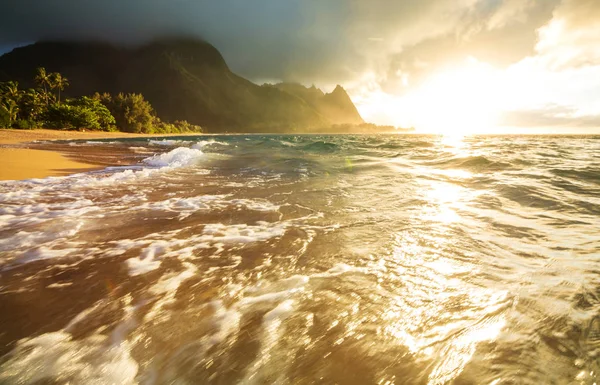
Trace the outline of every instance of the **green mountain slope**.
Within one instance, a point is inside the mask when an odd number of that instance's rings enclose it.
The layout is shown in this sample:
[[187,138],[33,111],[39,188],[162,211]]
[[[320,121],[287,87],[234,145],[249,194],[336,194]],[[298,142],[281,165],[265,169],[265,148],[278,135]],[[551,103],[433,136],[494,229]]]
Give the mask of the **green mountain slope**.
[[153,106],[161,118],[168,121],[185,120],[214,132],[303,131],[344,123],[358,124],[364,122],[346,93],[340,85],[330,94],[326,94],[315,88],[307,88],[297,84],[257,85],[233,73],[217,49],[208,43],[192,39],[169,39],[159,41],[137,48],[119,48],[104,43],[60,42],[42,42],[16,49],[0,57],[0,81],[17,80],[25,87],[31,87],[36,68],[44,66],[50,72],[60,72],[70,80],[71,85],[65,93],[69,96],[87,95],[97,92],[131,92],[142,93]]

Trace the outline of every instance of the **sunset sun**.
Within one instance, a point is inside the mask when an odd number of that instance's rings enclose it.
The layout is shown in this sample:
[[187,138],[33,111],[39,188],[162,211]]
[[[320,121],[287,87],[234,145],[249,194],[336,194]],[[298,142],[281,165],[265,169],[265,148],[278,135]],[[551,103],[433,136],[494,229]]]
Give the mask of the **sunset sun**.
[[496,123],[503,96],[499,91],[498,79],[493,70],[482,64],[473,61],[471,65],[439,72],[426,81],[413,95],[415,125],[420,131],[461,134],[479,132],[486,132],[493,128]]

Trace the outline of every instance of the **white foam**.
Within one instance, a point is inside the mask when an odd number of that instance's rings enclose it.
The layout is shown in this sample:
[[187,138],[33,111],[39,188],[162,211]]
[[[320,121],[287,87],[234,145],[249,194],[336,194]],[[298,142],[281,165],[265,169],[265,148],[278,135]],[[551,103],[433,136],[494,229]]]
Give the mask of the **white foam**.
[[228,195],[202,195],[202,196],[183,198],[171,198],[167,200],[147,203],[137,207],[132,208],[132,210],[158,210],[170,212],[178,212],[181,220],[189,216],[196,211],[204,211],[214,209],[221,209],[226,207],[224,199]]
[[263,316],[263,328],[260,339],[261,343],[261,348],[256,360],[251,364],[245,378],[240,382],[246,384],[263,383],[264,379],[257,378],[261,368],[269,366],[269,361],[276,358],[272,351],[280,339],[283,333],[282,322],[293,313],[294,307],[294,300],[289,299],[282,302]]
[[143,160],[144,163],[153,167],[182,167],[192,165],[203,155],[203,152],[197,149],[192,149],[185,147],[179,147],[169,152],[152,156]]
[[170,245],[168,241],[160,240],[152,243],[144,249],[139,257],[131,258],[126,261],[130,276],[135,276],[148,273],[149,272],[158,269],[161,263],[159,257],[168,251]]
[[53,382],[96,385],[113,384],[136,384],[135,378],[138,371],[138,363],[132,359],[129,352],[130,346],[125,340],[118,344],[109,344],[106,336],[96,335],[80,340],[73,340],[70,334],[61,331],[43,334],[34,338],[21,340],[10,354],[10,358],[0,366],[0,383],[13,384],[35,384],[48,381]]
[[228,146],[229,144],[224,142],[220,142],[213,140],[203,140],[205,141],[201,141],[197,142],[190,147],[193,149],[198,149],[200,150],[209,145],[213,145],[215,144],[224,146]]
[[174,146],[184,144],[189,142],[181,140],[180,140],[161,139],[163,140],[149,140],[148,143],[153,145],[164,146]]
[[210,345],[215,345],[224,341],[229,336],[239,329],[239,326],[241,318],[241,313],[234,308],[226,308],[221,300],[216,300],[211,302],[211,305],[214,309],[213,322],[217,331],[209,338]]
[[252,226],[244,224],[231,225],[215,224],[206,224],[202,234],[206,237],[205,240],[209,240],[226,244],[231,243],[247,243],[266,240],[275,237],[282,236],[285,232],[286,224],[282,223],[271,226],[265,222],[258,222],[257,226]]
[[145,153],[152,152],[151,150],[145,147],[136,146],[132,146],[128,148],[137,153]]
[[72,253],[79,251],[79,249],[72,248],[56,249],[52,249],[45,246],[41,246],[37,248],[26,252],[22,254],[22,256],[17,259],[18,263],[28,263],[36,261],[59,258],[64,257]]
[[243,206],[251,210],[268,212],[269,211],[279,211],[280,206],[274,204],[265,200],[260,200],[238,199],[234,199],[229,202],[235,205],[239,206]]
[[131,210],[156,210],[179,213],[180,219],[184,219],[196,211],[219,210],[225,209],[230,207],[245,208],[249,210],[265,212],[276,211],[281,207],[265,200],[235,199],[229,200],[225,199],[230,195],[201,195],[201,196],[181,198],[171,198],[163,201],[144,203],[146,204],[131,208]]
[[150,292],[156,295],[168,293],[174,293],[184,281],[190,278],[196,274],[197,268],[193,264],[189,263],[183,263],[186,269],[180,273],[176,273],[166,276],[161,277],[158,283],[157,283],[150,288]]

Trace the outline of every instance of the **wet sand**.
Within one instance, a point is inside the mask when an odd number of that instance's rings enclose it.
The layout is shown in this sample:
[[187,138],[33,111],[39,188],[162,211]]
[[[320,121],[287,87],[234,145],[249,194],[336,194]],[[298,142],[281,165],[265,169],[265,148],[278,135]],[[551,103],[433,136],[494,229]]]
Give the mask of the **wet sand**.
[[82,140],[101,139],[124,138],[159,137],[178,136],[192,136],[199,135],[199,133],[164,135],[166,134],[137,134],[121,132],[109,132],[87,131],[83,132],[77,131],[49,130],[45,129],[25,130],[7,129],[2,129],[0,132],[0,144],[15,144],[40,140]]
[[106,157],[94,153],[86,154],[84,150],[69,148],[68,146],[48,143],[42,144],[32,143],[36,141],[67,140],[82,140],[128,138],[159,137],[197,135],[198,133],[191,134],[155,135],[146,135],[118,132],[96,132],[92,131],[84,132],[39,129],[35,130],[23,130],[5,129],[0,131],[0,156],[3,162],[3,166],[0,170],[0,180],[17,180],[35,178],[42,178],[50,176],[60,176],[102,168],[109,165],[122,165],[123,161],[116,156]]

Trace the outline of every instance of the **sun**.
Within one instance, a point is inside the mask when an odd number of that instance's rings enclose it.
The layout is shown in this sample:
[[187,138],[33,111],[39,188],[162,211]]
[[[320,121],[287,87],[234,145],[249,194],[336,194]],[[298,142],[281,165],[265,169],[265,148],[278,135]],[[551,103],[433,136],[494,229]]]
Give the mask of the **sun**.
[[527,79],[516,79],[505,71],[494,67],[473,57],[469,57],[455,65],[448,65],[434,72],[422,81],[412,82],[409,76],[397,90],[384,91],[380,86],[376,86],[377,80],[375,76],[366,76],[365,87],[356,87],[354,100],[362,115],[368,120],[383,124],[389,124],[400,127],[414,127],[419,133],[435,133],[453,136],[461,136],[478,133],[499,133],[504,131],[501,122],[502,113],[520,105],[524,96],[515,94],[519,84],[525,83]]
[[419,131],[458,135],[490,132],[495,128],[505,98],[500,76],[489,66],[472,58],[465,66],[448,70],[435,74],[412,94],[413,119]]

